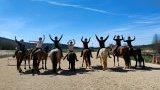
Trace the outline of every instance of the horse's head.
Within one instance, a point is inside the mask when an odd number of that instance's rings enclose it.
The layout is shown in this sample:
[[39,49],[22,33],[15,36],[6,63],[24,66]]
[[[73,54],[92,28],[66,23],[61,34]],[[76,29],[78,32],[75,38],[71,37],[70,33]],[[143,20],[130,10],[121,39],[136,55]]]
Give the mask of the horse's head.
[[110,44],[109,46],[112,50],[116,47],[115,46],[114,44]]

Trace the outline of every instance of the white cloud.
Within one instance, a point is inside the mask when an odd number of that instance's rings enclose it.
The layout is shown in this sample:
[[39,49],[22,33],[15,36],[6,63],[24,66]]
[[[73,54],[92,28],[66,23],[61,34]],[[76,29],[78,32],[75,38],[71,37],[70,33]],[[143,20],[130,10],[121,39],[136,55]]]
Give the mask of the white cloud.
[[53,5],[66,7],[70,7],[82,9],[95,12],[109,15],[113,15],[115,14],[108,11],[94,8],[86,7],[84,7],[80,5],[69,4],[56,2],[55,1],[45,0],[33,0],[31,1],[36,1],[45,2]]

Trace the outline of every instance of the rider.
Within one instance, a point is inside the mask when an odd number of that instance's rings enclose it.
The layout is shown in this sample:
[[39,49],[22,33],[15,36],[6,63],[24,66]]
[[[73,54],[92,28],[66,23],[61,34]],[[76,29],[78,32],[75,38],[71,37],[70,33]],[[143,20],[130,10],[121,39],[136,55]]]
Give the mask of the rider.
[[[75,40],[73,39],[74,40],[70,40],[67,42],[68,46],[68,53],[63,59],[63,60],[67,57],[70,52],[74,52],[74,50]],[[77,56],[76,57],[76,61],[78,61]]]
[[121,41],[123,40],[123,35],[121,40],[119,34],[116,39],[116,34],[113,39],[114,40],[116,41],[116,46],[117,44],[115,51],[117,51],[118,47],[122,46],[121,45]]
[[41,38],[40,36],[38,41],[30,41],[28,42],[32,42],[36,43],[36,48],[33,50],[31,55],[35,53],[35,50],[36,52],[39,48],[42,52],[42,46],[44,42],[45,38],[45,35],[43,35],[43,40],[42,37]]
[[50,39],[54,42],[54,48],[60,49],[62,56],[63,57],[62,49],[61,48],[59,44],[59,43],[63,36],[63,33],[60,38],[59,40],[57,36],[55,36],[55,40],[52,39],[51,35],[49,35]]
[[79,57],[82,57],[83,53],[84,48],[85,49],[89,49],[91,54],[91,58],[92,56],[92,55],[91,51],[88,46],[88,42],[89,43],[91,38],[90,37],[88,41],[86,37],[84,41],[83,40],[83,35],[81,39],[81,40],[83,44],[83,48],[84,47],[82,51],[81,52],[81,56]]
[[95,33],[96,38],[99,43],[100,48],[98,50],[96,58],[98,58],[98,55],[101,48],[105,48],[105,41],[108,39],[109,35],[104,39],[102,38],[104,37],[100,37],[100,40],[96,34]]
[[135,36],[134,35],[134,39],[131,39],[130,35],[129,37],[128,35],[128,40],[123,39],[124,42],[128,42],[127,43],[130,49],[133,49],[133,47],[131,43],[131,42],[135,40]]
[[15,36],[15,41],[18,45],[19,47],[20,48],[16,50],[14,55],[12,56],[15,57],[15,55],[16,55],[18,51],[22,51],[22,54],[25,55],[27,50],[26,49],[25,44],[23,39],[22,39],[19,41],[18,42]]

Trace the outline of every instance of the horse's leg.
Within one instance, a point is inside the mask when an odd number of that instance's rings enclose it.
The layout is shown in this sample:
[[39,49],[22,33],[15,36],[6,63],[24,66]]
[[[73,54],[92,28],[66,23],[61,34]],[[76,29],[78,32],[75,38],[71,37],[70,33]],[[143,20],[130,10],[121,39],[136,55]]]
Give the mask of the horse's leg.
[[42,69],[44,69],[44,59],[40,60],[42,61]]
[[87,69],[88,64],[87,60],[85,58],[86,67]]
[[68,68],[70,71],[70,67],[71,63],[69,61],[69,66]]
[[17,59],[17,70],[19,70],[19,59]]
[[117,57],[118,67],[119,65],[119,56],[117,56]]
[[24,69],[26,69],[26,59],[24,59]]
[[45,60],[45,69],[47,69],[47,57]]
[[82,63],[82,67],[83,67],[84,59],[83,57]]
[[107,68],[107,59],[105,58],[103,58],[103,70],[106,70]]
[[115,55],[113,55],[114,59],[113,58],[114,62],[114,68],[115,66]]
[[88,58],[88,62],[90,70],[91,68],[91,60],[89,56]]
[[29,70],[30,69],[31,69],[30,63],[30,59],[28,59]]
[[21,66],[22,60],[19,60],[19,73],[22,73],[22,70],[20,66]]
[[59,71],[61,68],[60,64],[61,66],[61,61],[59,59],[59,69],[58,67]]

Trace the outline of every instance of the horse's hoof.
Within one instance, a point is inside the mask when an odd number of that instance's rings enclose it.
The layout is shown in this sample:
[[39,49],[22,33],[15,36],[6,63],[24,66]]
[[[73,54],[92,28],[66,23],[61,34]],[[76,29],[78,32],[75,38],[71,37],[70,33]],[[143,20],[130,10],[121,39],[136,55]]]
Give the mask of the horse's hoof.
[[19,73],[23,73],[23,71],[21,70],[19,70]]
[[25,67],[24,69],[26,69]]
[[46,66],[45,69],[47,69]]
[[28,68],[31,69],[31,67]]

